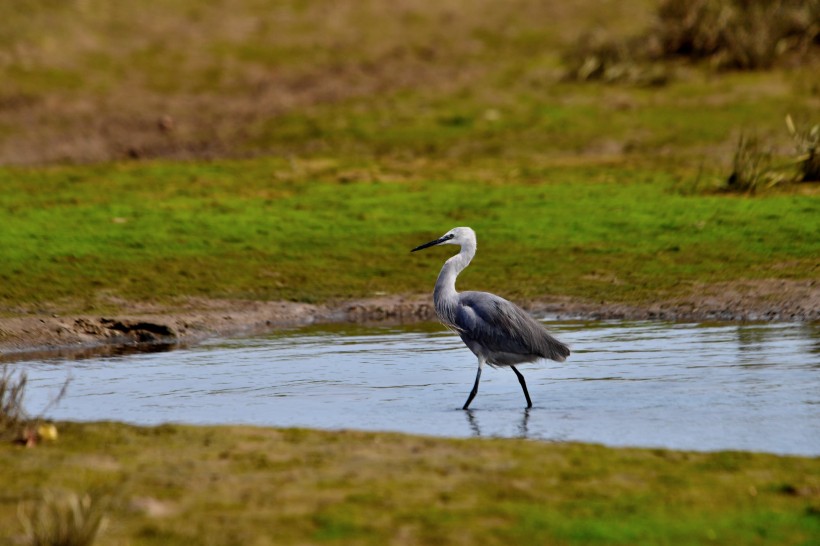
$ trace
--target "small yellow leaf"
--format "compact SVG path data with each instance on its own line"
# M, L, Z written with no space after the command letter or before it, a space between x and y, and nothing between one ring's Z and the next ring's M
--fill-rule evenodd
M43 424L38 427L37 432L40 438L44 440L52 441L56 440L58 436L58 432L56 426L52 424Z

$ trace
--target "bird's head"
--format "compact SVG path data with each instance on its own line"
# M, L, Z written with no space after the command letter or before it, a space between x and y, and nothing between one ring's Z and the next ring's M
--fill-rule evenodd
M462 245L460 246L468 245L475 246L476 242L476 236L474 231L468 227L457 227L450 230L439 238L419 246L410 251L413 252L433 246L447 244Z

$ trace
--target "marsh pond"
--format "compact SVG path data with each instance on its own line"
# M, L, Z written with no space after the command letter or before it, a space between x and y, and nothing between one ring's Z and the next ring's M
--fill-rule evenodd
M36 415L71 377L66 396L46 413L50 419L83 421L112 420L148 425L170 422L197 424L247 424L265 426L376 430L451 437L517 437L543 441L584 441L616 446L658 447L691 450L742 450L820 456L820 326L816 323L753 323L567 322L547 321L547 327L574 350L566 363L547 362L521 366L535 405L528 411L515 375L508 369L486 369L471 411L460 410L473 382L476 360L456 336L435 323L396 327L328 326L289 330L260 337L213 340L193 346L120 355L48 355L12 362L12 369L28 374L27 409Z

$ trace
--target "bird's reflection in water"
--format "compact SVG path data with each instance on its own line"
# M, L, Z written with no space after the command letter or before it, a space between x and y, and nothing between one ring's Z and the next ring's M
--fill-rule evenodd
M516 437L524 439L529 438L528 424L531 408L525 408L522 412L521 419L518 425L518 434ZM474 410L468 410L470 409L464 411L467 417L468 423L474 437L481 437L482 435L480 427Z
M480 428L476 419L474 410L469 410L464 410L468 420L468 423L472 431L473 437L481 437L481 433Z
M523 410L522 418L519 427L519 437L524 439L529 438L528 425L530 414L531 408L528 407Z

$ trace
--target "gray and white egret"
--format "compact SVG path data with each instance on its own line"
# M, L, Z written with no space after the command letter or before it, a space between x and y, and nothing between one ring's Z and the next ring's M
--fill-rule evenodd
M483 367L485 363L493 367L510 367L516 375L525 395L528 409L533 406L524 377L514 365L546 359L562 362L570 355L569 347L552 336L543 325L514 303L491 293L474 291L456 292L456 278L469 264L475 255L477 247L476 234L470 227L455 227L439 238L414 248L412 253L429 247L448 244L461 246L460 252L447 260L442 268L435 285L433 297L437 318L448 328L457 333L478 359L478 368L474 385L462 409L467 410L477 393Z

